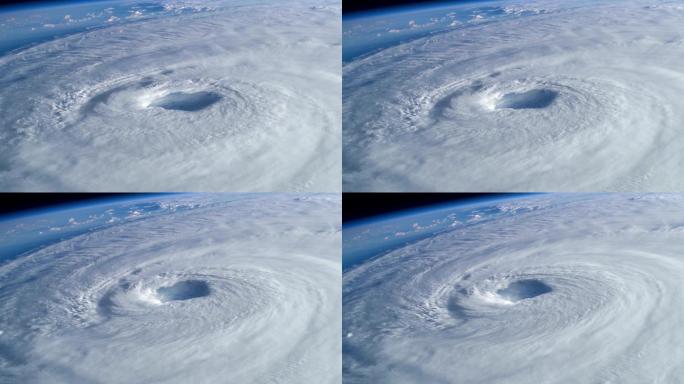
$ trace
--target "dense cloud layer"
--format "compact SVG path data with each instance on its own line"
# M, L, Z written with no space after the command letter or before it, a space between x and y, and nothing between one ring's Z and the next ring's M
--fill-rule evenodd
M152 383L340 383L340 212L340 197L324 195L286 196L251 196L220 195L164 198L148 208L163 212L145 216L144 207L133 210L141 218L112 220L116 223L33 251L0 266L0 382L83 383ZM4 235L8 241L26 228L22 223ZM75 225L71 218L66 225Z
M344 383L526 383L649 382L680 383L684 376L683 351L684 293L680 287L684 270L684 229L681 216L684 200L682 195L617 195L545 196L519 201L521 206L536 205L533 210L526 209L463 226L395 250L344 273L343 282Z
M681 190L684 186L684 141L679 131L684 124L682 61L684 57L684 41L679 27L684 21L684 8L679 2L655 1L550 1L489 3L481 8L497 17L483 16L475 10L467 22L455 20L445 30L353 60L344 66L344 189L349 190L494 190L501 191L558 190ZM350 33L360 33L362 21L356 20ZM389 15L383 19L410 18L407 14ZM457 14L455 9L444 9L444 17ZM417 30L416 23L409 22L407 29ZM370 28L384 17L376 17Z
M0 188L4 190L61 190L152 191L156 190L243 191L335 191L340 189L340 2L323 0L261 3L249 2L210 2L211 6L196 13L136 19L65 37L0 57Z

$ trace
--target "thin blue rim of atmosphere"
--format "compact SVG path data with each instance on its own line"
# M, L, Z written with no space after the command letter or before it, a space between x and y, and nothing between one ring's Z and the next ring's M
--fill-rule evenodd
M450 8L455 6L476 3L493 3L497 0L463 0L443 1L435 0L435 1L423 3L413 4L395 5L377 9L372 9L364 11L353 12L345 13L343 8L343 18L348 20L379 16L389 13L395 14L402 13L408 13L420 10L421 11L425 10L425 11L443 8Z
M40 9L60 7L70 5L87 5L93 3L122 3L125 1L109 0L62 0L58 1L34 1L22 3L10 4L5 5L0 3L0 13L15 11L21 11L39 8Z
M387 221L402 216L409 216L428 211L460 207L459 208L480 204L486 202L490 202L506 200L512 200L521 198L549 194L547 193L502 193L490 197L486 196L479 198L468 199L467 201L457 201L437 203L408 209L401 209L393 212L376 215L369 217L356 220L351 220L342 225L343 229L361 226L366 224Z
M24 210L2 215L0 215L0 222L10 221L16 219L43 215L63 211L88 207L93 207L113 204L119 202L141 200L158 197L189 194L187 193L177 193L171 192L169 193L142 193L136 194L122 193L121 196L109 196L100 198L88 199L82 201L63 203L58 203L50 206ZM34 194L38 200L40 197L40 193Z

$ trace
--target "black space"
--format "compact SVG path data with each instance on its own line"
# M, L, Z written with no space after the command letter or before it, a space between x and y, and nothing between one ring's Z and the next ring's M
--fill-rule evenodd
M108 0L70 0L72 1L66 0L10 0L12 1L6 0L0 0L0 7L7 7L21 5L38 5L42 4L49 5L58 4L63 3L61 4L80 2L80 3L87 2L104 1Z
M492 193L343 193L343 223L363 219L370 217L404 210L450 202L459 203L466 203L470 201L474 202L486 198L509 197L518 196L518 194Z
M37 209L45 208L59 205L84 202L110 198L115 197L138 196L143 194L127 193L0 193L0 215L12 214Z
M342 0L344 13L350 13L384 8L417 4L426 3L455 3L460 1L458 0ZM5 6L12 6L26 4L34 5L43 4L68 3L68 0L0 0L0 7ZM76 2L105 1L107 0L76 0Z
M343 0L343 13L347 14L357 12L372 10L397 6L402 6L426 3L455 3L460 2L457 0ZM462 0L461 2L466 2Z

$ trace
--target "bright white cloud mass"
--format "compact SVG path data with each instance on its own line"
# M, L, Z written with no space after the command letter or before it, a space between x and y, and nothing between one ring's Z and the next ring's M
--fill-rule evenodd
M214 191L335 191L340 189L340 23L341 6L337 0L295 0L291 1L228 1L193 3L162 1L158 4L128 2L128 8L121 10L122 4L92 3L87 6L100 8L77 18L76 12L82 4L45 9L59 15L55 31L96 20L101 22L22 49L6 51L0 58L0 188L4 190L155 191L185 190ZM11 14L0 15L1 27L9 28L30 17ZM30 44L31 29L15 38Z
M341 334L340 197L333 195L224 195L169 196L61 211L0 222L2 239L0 265L0 382L45 383L337 383L341 382L340 353Z
M344 383L642 383L647 382L680 383L684 374L682 347L684 340L684 292L681 285L684 272L684 195L542 195L430 212L365 224L344 232L346 260L348 245L357 255L362 244L375 251L343 273ZM432 222L440 229L408 244L392 242L392 233L412 227L410 222ZM463 218L479 213L480 221L467 223ZM384 242L393 243L389 248L377 245Z
M684 40L680 27L684 22L684 7L680 1L500 1L384 14L344 21L345 54L343 100L344 190L565 191L622 190L626 191L681 190L684 186L684 137L679 133L684 125L684 77L681 64L684 59Z

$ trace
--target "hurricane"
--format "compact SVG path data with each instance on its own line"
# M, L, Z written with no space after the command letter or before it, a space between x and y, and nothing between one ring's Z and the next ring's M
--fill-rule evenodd
M112 383L116 382L199 383L223 382L246 383L340 383L340 217L341 204L339 196L322 194L288 195L201 194L197 195L163 195L0 221L3 237L0 270L0 382L61 383Z
M684 272L684 229L681 217L684 200L682 194L560 194L516 198L464 207L454 207L387 219L344 230L346 260L348 245L355 255L363 245L372 251L346 268L343 277L343 370L345 383L531 383L605 383L682 382L684 370L680 345L684 342L681 277ZM408 239L413 235L421 238L392 243L391 247L379 247L376 243L393 242L393 238Z
M338 191L340 187L340 54L341 50L339 1L294 0L290 1L125 2L80 4L0 14L0 28L18 40L43 31L55 31L55 37L33 41L2 53L0 63L0 189L8 191L295 191ZM31 21L43 14L65 16L60 24L31 25Z
M682 189L683 142L679 131L684 121L680 96L684 90L684 77L679 63L684 56L683 39L678 27L684 20L684 7L678 1L499 1L387 11L344 21L345 54L343 95L344 189L351 191L676 191Z

